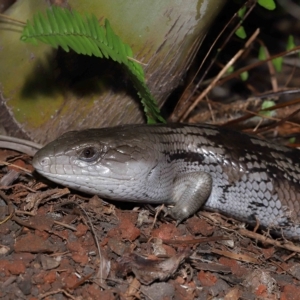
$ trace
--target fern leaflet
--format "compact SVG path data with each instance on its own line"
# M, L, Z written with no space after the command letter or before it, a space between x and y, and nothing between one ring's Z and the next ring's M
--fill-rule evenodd
M107 18L103 27L99 25L97 18L93 15L85 16L85 20L77 11L72 11L55 6L47 10L47 17L39 13L35 14L32 23L28 20L21 36L22 41L37 44L39 41L50 45L55 48L61 47L67 52L71 49L80 54L99 57L100 58L109 58L125 66L131 78L141 100L147 119L148 123L165 122L161 115L156 101L151 94L145 82L145 77L144 72L140 64L127 58L133 56L132 50L129 45L123 43L119 37L113 31Z

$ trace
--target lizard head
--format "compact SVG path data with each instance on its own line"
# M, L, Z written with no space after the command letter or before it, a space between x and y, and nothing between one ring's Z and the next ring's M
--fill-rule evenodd
M37 172L49 179L55 182L71 188L92 194L97 194L105 198L112 199L129 200L134 201L133 195L135 195L137 189L141 189L140 184L144 183L150 171L155 167L159 154L151 149L147 149L149 143L144 142L150 138L143 131L138 129L142 126L132 125L111 128L93 129L67 132L57 139L51 142L37 152L33 159L33 165Z

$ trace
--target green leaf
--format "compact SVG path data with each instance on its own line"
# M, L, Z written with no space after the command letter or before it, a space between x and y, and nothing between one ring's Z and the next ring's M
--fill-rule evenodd
M230 66L227 70L227 74L229 74L233 73L234 69L234 66Z
M276 7L276 5L274 1L272 0L258 0L258 4L265 8L265 9L270 10L274 10Z
M47 10L47 14L48 20L47 24L48 22L49 24L52 29L53 30L49 30L50 34L60 33L59 32L59 28L54 16L52 12L50 11L52 10ZM24 31L23 34L24 36Z
M239 38L244 39L248 36L247 35L243 26L241 25L236 31L235 33Z
M291 35L289 35L287 44L286 49L288 51L296 47L295 43L294 42L294 37Z
M275 106L275 102L272 100L266 100L262 103L261 108L262 110L270 108L274 106Z
M39 34L43 34L44 30L43 32L43 27L40 21L40 20L42 17L39 13L35 15L34 18L34 26Z
M46 22L42 22L43 17L42 16L39 12L36 16L37 18L37 22L41 24L42 29L41 30L42 34L44 32L51 32L52 30L50 24Z
M242 81L246 81L249 77L249 75L248 71L244 71L246 72L242 72L240 75L240 77Z
M260 46L258 56L259 60L265 60L267 58L265 46Z
M52 9L53 14L58 25L59 31L61 33L66 33L67 31L67 29L61 13L59 12L61 11L59 7L55 6L53 6Z
M33 22L28 21L22 32L21 41L35 43L39 41L50 45L55 48L59 46L68 52L70 48L77 53L90 56L93 55L100 58L104 56L124 65L141 99L147 119L148 123L166 122L161 116L157 103L151 94L145 82L145 78L144 71L141 65L134 61L129 59L132 55L132 50L129 45L123 43L119 37L114 32L110 25L109 21L105 20L104 27L100 26L97 19L94 15L90 16L86 14L85 19L77 12L64 9L53 5L51 8L47 10L46 17L38 12L33 18Z
M283 61L283 57L280 57L273 59L272 62L274 66L276 71L279 72L281 72L282 68Z
M270 108L274 106L275 106L275 102L272 100L266 100L262 103L261 107L262 111L258 112L262 115L268 117L273 117L275 113L274 110L269 110L265 111L264 109Z
M290 139L289 137L289 142L290 144L294 144L296 142L296 138L295 137L291 137Z
M247 8L248 7L244 6L240 9L239 8L238 14L239 18L243 19L242 18L244 17L246 10L247 12Z

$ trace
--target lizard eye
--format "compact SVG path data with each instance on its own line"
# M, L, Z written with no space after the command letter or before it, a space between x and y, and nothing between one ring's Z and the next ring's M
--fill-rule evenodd
M94 161L98 158L99 154L97 150L93 147L85 147L81 152L79 156L79 160L80 159L84 161L90 162Z

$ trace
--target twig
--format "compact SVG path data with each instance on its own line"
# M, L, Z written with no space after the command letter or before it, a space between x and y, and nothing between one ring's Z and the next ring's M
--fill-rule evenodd
M199 103L210 91L215 85L219 80L227 71L236 61L244 52L245 50L253 41L256 38L260 31L261 30L257 29L248 40L245 44L244 48L239 50L233 57L224 67L214 79L211 83L198 97L181 118L180 121L184 121L188 116L190 113Z
M49 296L52 295L60 293L62 293L66 296L74 300L76 300L76 297L73 296L65 290L63 289L59 289L57 290L48 292L43 294L38 297L39 300L40 298L40 300Z
M89 216L88 215L85 209L81 206L79 206L82 211L83 211L87 218L90 225L90 229L94 237L95 241L99 256L100 264L99 270L100 272L99 279L100 277L100 283L102 283L102 277L103 279L102 273L102 269L101 264L103 260L102 261L102 256L100 247L99 242L97 238L96 231L95 233L94 227Z
M225 82L233 78L234 78L244 72L260 66L268 62L269 61L279 57L282 57L287 55L296 53L300 51L300 46L297 46L292 49L285 51L281 52L266 59L252 64L239 69L223 78L219 82L218 84L221 85Z
M226 227L223 223L222 225L219 224L217 225L226 230L230 230L232 232L236 232L240 234L241 236L248 237L252 239L254 239L263 243L267 243L281 248L300 253L300 246L297 246L290 242L285 241L283 242L272 239L265 236L243 228L237 228L237 225L234 229ZM205 217L206 218L207 218L216 224L217 222L212 216L216 214L217 213L211 213L204 211L200 211L200 215ZM218 214L216 215L223 216L219 214Z
M255 233L251 231L244 229L240 228L238 231L241 235L257 240L263 243L267 243L275 246L278 247L292 251L299 253L300 253L300 247L298 246L297 246L291 242L281 242L267 237L260 234Z
M0 164L2 164L8 166L12 166L21 170L25 172L29 175L33 174L32 173L30 170L26 169L14 164L10 163L0 160Z
M26 186L26 185L19 183L17 183L12 185L6 186L1 186L0 189L2 190L6 190L16 187L20 187L25 189L33 193L36 193L37 191L31 188Z
M127 59L131 61L135 62L141 65L148 66L148 64L144 63L143 63L140 61L132 57L127 56Z
M255 258L245 254L239 253L235 253L230 251L215 249L213 249L209 250L213 253L223 256L225 256L232 259L241 261L249 263L258 264L259 264L259 260Z
M272 88L275 92L278 91L278 84L277 79L275 75L276 73L275 68L272 62L270 61L268 61L267 64L269 71L270 75L270 79L272 87ZM270 56L268 49L262 41L258 39L258 41L264 49L265 53L268 59Z
M298 104L300 103L300 98L298 98L287 102L281 103L262 109L258 112L254 112L244 109L243 111L247 112L246 114L241 117L239 117L235 119L222 124L222 126L230 126L234 124L242 122L251 118L254 116L258 116L262 118L269 119L277 121L280 121L280 119L263 115L262 116L259 112L272 111L278 109L287 107ZM299 124L290 121L286 121L287 124L290 124L294 126L299 127ZM247 132L247 130L244 131ZM254 99L256 98L255 96Z
M74 227L64 223L58 221L54 221L55 224L62 226L69 229L73 231L77 231L78 230Z
M14 217L15 210L13 205L10 199L5 194L5 193L0 190L0 196L6 203L8 207L8 212L9 214L4 220L0 221L0 225L6 222L10 219Z
M165 210L165 205L163 204L157 208L154 218L151 228L151 230L153 230L157 220L157 218L160 213L160 212Z
M26 23L22 21L18 20L3 14L0 14L0 18L5 19L9 21L10 21L24 25L26 25Z
M223 236L214 236L210 237L206 237L191 239L187 240L181 239L176 240L162 239L162 242L166 244L178 245L191 244L195 244L211 242L216 242L224 240L232 240L232 238Z
M297 127L299 127L299 124L294 123L287 120L289 119L296 115L300 112L300 109L298 109L285 117L280 119L272 117L264 116L265 119L269 119L277 121L269 125L259 129L257 127L255 130L251 130L251 132L257 132L255 133L265 132L273 128L285 123L293 125ZM261 117L262 116L258 113L259 114L254 114L256 115ZM250 113L252 112L248 111L246 112ZM247 132L247 130L244 131Z
M240 21L236 25L227 36L226 39L218 50L217 54L211 61L206 69L203 73L200 79L193 89L189 96L183 102L183 97L190 87L195 79L202 68L212 50L229 25L230 25L235 18L237 18L238 13L236 12L226 24L216 38L207 52L202 62L198 68L194 76L191 81L188 85L186 89L185 89L174 110L174 112L177 110L176 114L173 113L170 119L177 122L181 118L185 111L185 105L191 98L199 88L204 79L209 71L212 67L221 52L227 44L232 36L236 31L240 25ZM243 18L245 20L254 8L256 4L254 1L251 6L247 11ZM246 2L243 6L247 6ZM184 109L184 111L182 112L179 111Z
M30 212L22 210L15 210L15 214L18 215L34 216L36 216L36 213L32 212Z

